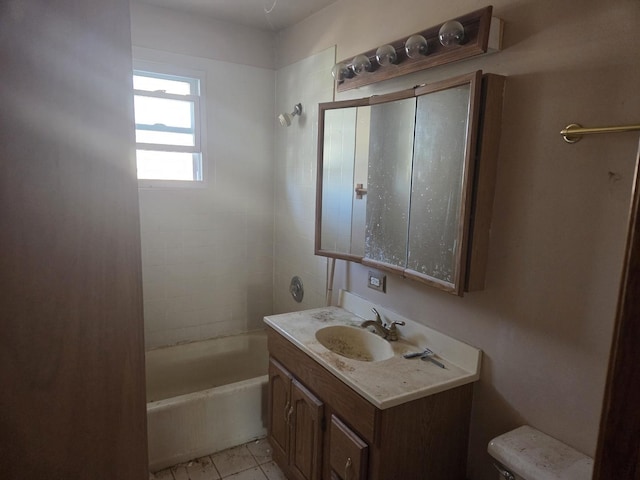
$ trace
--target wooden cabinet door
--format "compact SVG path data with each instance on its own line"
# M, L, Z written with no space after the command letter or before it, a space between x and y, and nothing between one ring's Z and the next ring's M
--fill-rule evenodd
M331 419L330 436L330 448L329 448L331 475L331 480L365 480L367 475L368 447L366 443L362 440L338 418L332 415Z
M269 363L269 392L268 421L269 425L268 432L268 439L273 451L273 455L274 459L282 464L288 463L289 441L289 419L293 412L293 410L290 402L292 378L288 371L274 359L270 358Z
M291 417L290 431L289 464L291 471L298 480L319 480L321 472L322 433L323 403L297 381L294 378L291 394L291 403L293 407L293 413Z

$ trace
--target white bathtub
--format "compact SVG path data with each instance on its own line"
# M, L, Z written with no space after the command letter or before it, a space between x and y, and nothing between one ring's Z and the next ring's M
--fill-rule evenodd
M265 334L260 332L232 336L150 350L146 355L148 442L150 471L154 471L247 442L266 435L266 409L268 378L267 374L268 358Z

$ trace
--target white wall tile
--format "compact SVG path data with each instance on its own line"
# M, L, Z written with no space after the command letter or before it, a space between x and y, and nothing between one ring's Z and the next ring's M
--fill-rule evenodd
M139 189L142 240L146 343L149 347L237 333L256 327L256 312L266 315L272 312L273 244L273 141L275 72L268 69L241 65L143 48L134 47L134 58L206 72L207 182L204 188L182 189ZM254 291L256 307L250 307ZM256 289L256 276L261 283Z
M334 48L328 50L277 70L276 103L278 110L286 110L287 105L302 101L305 118L286 129L276 129L275 178L275 196L274 295L274 305L276 312L281 312L316 307L325 304L326 274L327 259L314 256L315 217L318 111L318 103L333 100L333 84L329 72L335 60ZM301 276L305 287L305 296L301 304L295 303L288 292L289 282L293 275Z

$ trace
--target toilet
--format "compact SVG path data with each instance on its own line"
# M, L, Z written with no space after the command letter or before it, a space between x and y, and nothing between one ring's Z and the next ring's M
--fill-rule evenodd
M593 470L593 459L581 453L561 442L529 426L522 426L514 430L499 436L490 441L488 447L488 453L495 459L494 464L498 470L500 480L591 480Z

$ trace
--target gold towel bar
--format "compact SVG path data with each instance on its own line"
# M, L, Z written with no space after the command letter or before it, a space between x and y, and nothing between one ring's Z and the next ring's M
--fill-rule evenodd
M578 124L570 124L560 132L567 143L575 143L581 139L583 135L609 133L625 132L634 131L640 131L640 124L608 127L601 127L585 128Z

